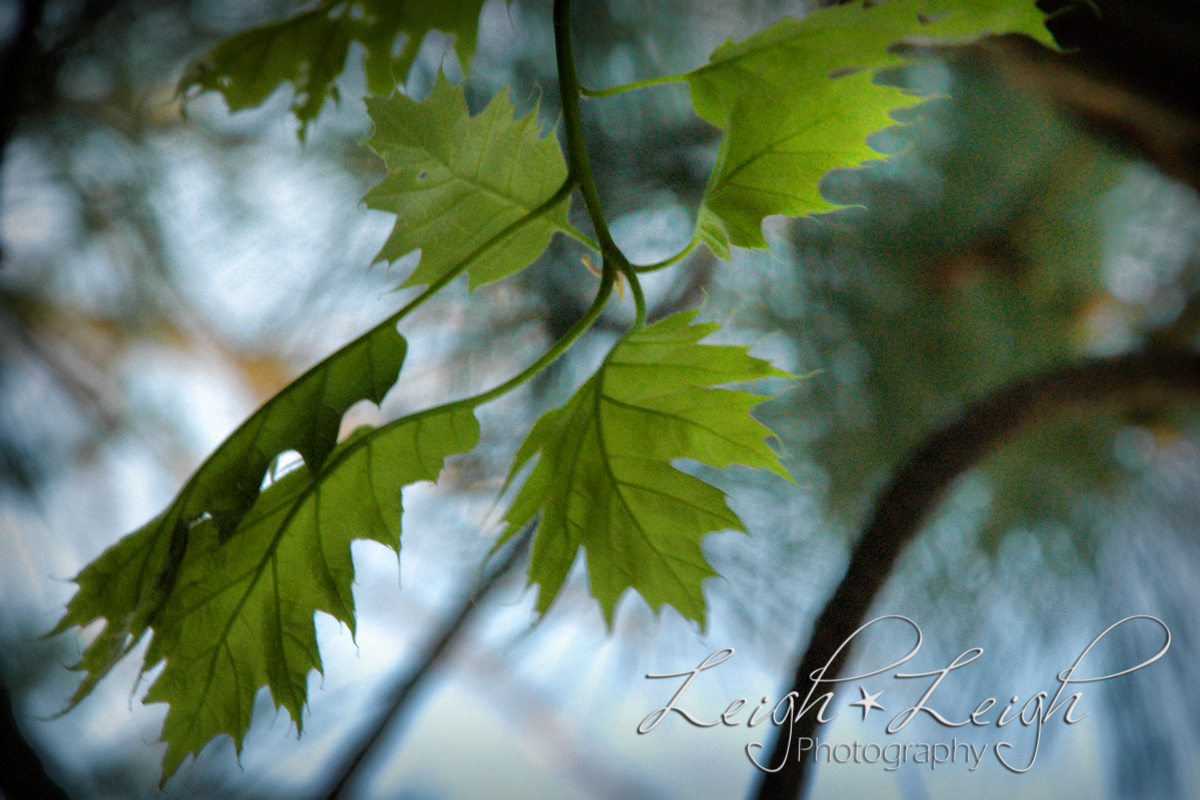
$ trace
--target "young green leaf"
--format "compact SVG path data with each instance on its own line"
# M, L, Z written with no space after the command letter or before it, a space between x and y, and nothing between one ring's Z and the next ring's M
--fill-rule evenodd
M429 98L419 103L399 94L366 102L376 130L368 144L385 159L390 173L363 198L369 207L397 214L396 225L377 257L391 262L420 247L422 253L419 265L403 286L430 284L465 262L472 288L506 277L531 262L544 250L554 230L567 229L567 169L559 145L553 136L539 137L536 109L514 120L514 106L504 94L498 94L478 116L470 117L462 91L440 74Z
M819 213L836 207L821 196L817 184L824 173L882 157L865 144L867 136L892 124L889 111L919 102L895 88L872 83L873 71L906 62L890 45L905 41L961 45L991 34L1024 33L1052 45L1042 14L1030 0L895 0L867 8L852 3L821 9L800 20L786 19L739 43L728 42L714 51L708 64L686 75L697 114L725 130L716 166L705 195L702 216L707 222L702 238L718 252L729 245L766 248L760 226L766 215Z
M336 78L342 73L351 42L359 42L366 51L364 65L370 94L386 95L404 81L424 35L434 28L455 37L458 56L465 65L475 49L477 27L483 0L439 0L435 2L397 2L393 0L325 0L315 8L277 23L256 27L230 37L190 65L178 85L181 93L194 86L223 93L231 112L259 105L284 82L291 82L297 91L291 108L301 122L300 135L303 140L307 124L318 115L327 97L337 98ZM406 38L398 50L393 46L402 34Z
M189 543L189 531L200 519L211 519L217 536L223 541L231 537L257 498L267 469L278 454L291 449L301 453L310 472L319 472L334 446L343 413L362 398L378 403L396 381L407 349L393 317L350 343L305 373L247 419L199 468L165 512L106 551L75 579L80 588L52 635L102 617L108 621L104 633L87 649L77 667L88 673L72 700L73 705L87 695L102 676L132 647L154 621L172 589Z
M870 73L863 72L815 85L803 97L793 94L790 87L756 86L735 102L728 129L720 146L717 162L705 194L703 210L720 220L720 229L708 238L724 245L767 248L761 230L764 217L781 214L796 216L832 210L837 206L822 197L817 185L825 172L881 157L865 143L867 136L892 124L889 111L912 100L894 88L872 84Z
M673 459L688 458L719 468L739 464L769 469L784 477L788 475L764 439L771 432L746 413L764 398L747 392L708 387L772 376L791 377L762 360L748 356L743 347L697 344L718 327L712 324L690 325L696 311L680 313L629 334L613 348L601 369L563 407L541 416L517 455L513 474L537 453L541 454L505 519L515 531L540 512L542 517L531 555L530 580L541 585L538 607L546 610L561 587L580 547L586 550L591 589L610 622L616 602L627 587L636 589L654 609L666 603L703 624L705 607L701 586L703 579L715 574L698 545L703 534L720 529L744 530L739 518L727 507L721 491L670 466Z
M880 4L847 3L819 9L801 19L785 19L740 42L726 41L711 54L709 63L686 75L696 113L711 123L723 128L738 97L759 83L780 88L792 84L797 95L840 72L853 69L870 71L903 64L907 58L889 47L903 41L960 46L992 34L1023 33L1051 47L1054 43L1044 24L1046 16L1029 0L894 0Z
M63 713L78 704L133 646L146 630L149 621L168 595L182 557L188 528L178 517L178 509L171 507L143 527L128 535L106 551L75 578L79 589L59 623L47 636L53 636L75 625L86 625L96 619L105 618L105 629L87 648L72 669L87 672Z
M322 670L312 616L321 610L354 629L352 539L372 539L400 551L401 487L422 480L436 480L446 456L471 450L478 442L479 426L470 408L412 415L376 429L362 427L335 448L319 475L297 468L263 490L231 540L225 541L210 519L195 525L172 592L156 618L144 670L166 660L145 701L170 704L162 735L170 745L164 760L164 782L188 753L196 753L211 737L227 732L240 748L259 687L268 686L276 706L284 706L300 729L309 670Z

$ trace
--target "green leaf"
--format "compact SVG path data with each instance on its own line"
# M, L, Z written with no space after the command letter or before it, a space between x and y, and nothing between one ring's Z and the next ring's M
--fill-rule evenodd
M133 646L145 631L149 619L165 599L181 561L187 538L187 526L178 520L176 511L168 509L142 528L125 537L98 558L74 579L79 588L62 619L46 637L55 635L74 625L85 625L101 617L108 620L104 630L87 648L72 669L86 672L85 677L62 713L70 710L90 693L98 682ZM175 523L167 521L174 514Z
M478 116L470 117L462 91L440 74L431 95L421 104L401 95L366 101L376 129L368 144L385 159L390 173L363 198L369 207L397 214L395 227L376 258L393 261L420 247L422 254L420 264L403 285L431 284L466 261L472 288L506 277L531 262L544 250L554 230L567 229L567 168L555 137L539 137L536 108L518 119L513 119L514 107L507 97L499 93Z
M905 103L905 96L896 89L872 84L870 74L864 72L814 86L803 99L791 95L787 87L757 86L737 101L719 151L718 159L705 194L703 210L720 220L725 237L724 246L767 248L760 228L766 216L784 214L796 216L832 210L837 206L822 197L817 185L824 174L833 169L856 165L882 157L867 145L866 137L892 123L889 111Z
M807 87L849 70L872 70L905 64L907 58L890 47L901 42L947 45L965 45L989 35L1023 33L1049 46L1055 46L1042 13L1030 0L894 0L880 4L850 3L819 9L800 20L785 19L738 43L729 40L713 51L708 64L688 74L693 105L699 116L722 128L738 97L758 84L781 86L800 81L797 93L802 94Z
M297 91L291 108L301 122L300 134L302 139L307 125L318 115L327 97L338 99L336 80L343 70L351 43L359 42L366 51L364 65L370 94L389 95L397 84L403 83L424 36L433 28L454 36L459 57L465 65L475 50L477 27L483 0L439 0L435 2L415 2L411 0L325 0L318 7L277 23L260 26L229 37L189 66L178 86L181 93L195 87L222 92L232 112L259 105L284 82L291 82ZM402 34L406 37L398 51L393 45Z
M255 502L267 470L278 454L291 449L300 453L311 472L320 471L334 446L344 411L363 398L378 404L397 379L407 348L393 317L344 347L305 373L247 419L200 467L165 512L105 552L74 579L80 588L52 634L104 617L108 622L104 632L86 651L75 668L88 672L71 703L79 702L153 623L176 582L181 562L190 546L189 531L200 519L210 519L218 539L228 539Z
M300 730L309 671L322 669L312 616L320 610L355 629L350 545L352 539L372 539L400 551L401 487L421 480L436 480L446 456L474 448L480 432L471 409L435 411L403 418L377 429L361 428L336 447L318 476L298 468L264 489L232 539L225 542L216 526L207 520L195 525L172 592L157 618L143 669L148 669L165 659L165 666L144 701L170 703L162 737L170 744L164 762L164 782L188 753L195 753L216 734L229 733L239 749L260 686L268 686L275 704L286 708Z
M541 455L505 518L513 532L541 512L541 520L531 556L530 580L541 585L538 608L545 612L560 589L580 547L586 551L591 588L610 623L617 599L631 586L655 609L666 603L703 625L705 606L700 583L715 573L703 556L699 542L704 533L722 529L745 530L719 490L670 466L673 459L688 458L719 468L740 464L769 469L786 478L787 474L764 439L771 432L746 413L765 398L742 391L708 388L715 385L787 374L747 354L743 347L699 345L699 341L718 328L712 324L689 325L697 311L679 313L648 327L633 330L613 348L600 370L561 408L541 416L520 450L513 467L514 474L537 453Z
M1024 33L1052 46L1042 13L1028 0L896 0L877 6L841 5L819 10L800 20L786 19L739 43L727 42L712 54L709 64L687 75L695 112L726 131L704 200L702 237L717 253L731 245L766 248L760 227L765 216L819 213L836 208L818 191L819 178L832 169L858 166L865 161L883 157L865 145L867 136L892 124L889 111L920 101L895 88L872 83L873 71L905 63L905 57L889 47L903 41L933 44L965 44L990 34Z

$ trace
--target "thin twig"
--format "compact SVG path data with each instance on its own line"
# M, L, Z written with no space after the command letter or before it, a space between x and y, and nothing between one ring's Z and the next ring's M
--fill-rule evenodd
M441 663L449 648L480 606L480 601L514 568L520 563L526 552L536 520L532 520L505 545L506 550L502 558L485 576L475 589L466 596L456 611L447 617L447 621L430 645L424 658L415 671L397 676L396 682L383 702L386 710L363 736L351 755L337 772L338 781L325 800L337 800L350 783L385 731L389 729L408 701L429 673Z

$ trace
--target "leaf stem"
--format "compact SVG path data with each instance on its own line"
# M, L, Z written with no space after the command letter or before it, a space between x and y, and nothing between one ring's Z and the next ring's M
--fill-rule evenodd
M524 383L542 371L567 350L576 339L589 328L602 311L613 290L615 279L611 273L602 277L599 291L590 308L551 348L532 364L514 377L486 392L430 408L393 420L350 443L322 464L321 470L293 501L292 508L278 525L274 540L264 556L264 560L272 554L282 532L286 530L308 495L318 490L324 480L355 453L401 425L417 422L427 417L473 409L477 406L499 397Z
M684 249L677 253L661 261L646 265L634 265L634 268L639 274L657 271L673 265L684 259L694 251L699 243L699 237L695 234L692 239Z
M428 286L417 296L379 324L316 364L286 387L240 426L226 441L228 441L272 405L294 385L312 373L325 368L345 352L355 347L361 340L388 325L394 326L411 313L416 310L435 294L465 271L471 263L489 248L509 235L529 221L544 214L567 198L577 185L569 176L556 192L542 204L500 231L479 246L454 267ZM204 473L208 463L213 462L224 447L224 443L193 474L179 493L174 504L182 512Z
M313 366L269 401L225 441L227 442L243 428L264 412L294 385L312 373L325 368L345 352L355 347L361 340L388 325L394 326L465 271L471 263L497 242L501 241L527 222L540 216L559 204L573 191L577 184L569 177L556 192L542 204L494 235L474 250L459 263L425 288L422 292L382 322ZM185 508L208 463L214 461L222 450L220 446L193 474L178 495L175 503L181 511Z
M558 341L533 363L512 378L487 391L426 409L401 417L375 429L368 435L362 437L328 460L313 484L319 484L323 476L334 469L354 452L397 426L431 416L471 409L497 398L520 386L541 372L566 351L591 326L602 311L613 290L615 277L607 274L602 277L599 291L588 310Z
M531 365L509 380L483 393L407 415L374 429L367 434L345 443L332 453L309 483L287 501L292 505L277 525L271 539L260 560L260 566L238 604L245 603L254 584L262 573L262 566L275 555L276 548L295 517L305 505L309 497L319 492L324 481L341 467L351 456L401 425L417 423L428 417L468 410L498 397L519 386L543 370L571 346L591 325L600 314L611 295L615 282L614 273L607 273L602 278L599 290L590 308L552 347ZM221 638L222 642L234 620L232 616Z
M518 387L542 371L561 356L594 322L602 311L611 294L616 279L606 274L602 277L600 288L592 304L582 317L545 353L531 365L508 381L486 392L448 404L442 408L459 405L469 405L473 407L497 398Z
M153 589L155 597L139 599L140 617L135 620L132 639L121 652L121 658L135 646L148 627L152 626L159 612L172 591L176 574L187 548L187 529L194 520L188 506L201 483L214 479L207 472L210 464L217 463L225 447L243 429L258 422L280 398L305 377L322 369L363 340L388 325L395 326L468 268L471 263L489 248L528 222L544 214L567 198L577 185L569 175L560 188L546 201L506 227L481 245L400 309L362 335L319 362L282 390L249 418L191 475L164 514L162 524L172 531L173 540L178 539L178 546L173 545L158 570ZM496 388L487 398L498 396L529 377L523 372L520 381ZM548 354L557 357L571 342L559 342ZM567 335L572 342L583 330L572 329ZM540 369L550 362L539 360ZM587 324L599 314L598 309Z
M580 86L580 94L585 97L597 99L611 96L630 91L643 89L665 84L686 81L688 73L656 77L599 90L590 89Z
M566 144L566 154L570 177L576 180L583 196L589 217L595 229L603 262L602 269L605 281L615 281L618 272L624 275L630 284L636 307L635 328L644 325L646 313L644 297L634 268L612 238L602 208L601 202L591 169L582 123L580 96L583 91L576 71L571 33L569 0L554 0L553 18L557 67L561 96Z
M567 179L551 197L519 219L510 224L483 243L442 276L432 283L420 294L381 324L396 324L465 271L481 255L488 249L511 234L529 221L542 215L562 202L576 187L576 181L569 175ZM586 236L568 225L570 229L559 227L562 232L590 246L596 246Z
M558 230L598 253L601 252L600 244L593 238L572 225L559 226Z
M635 319L634 328L640 328L645 325L647 313L646 303L643 291L634 268L631 267L627 270L623 270L623 273L629 282L635 305Z

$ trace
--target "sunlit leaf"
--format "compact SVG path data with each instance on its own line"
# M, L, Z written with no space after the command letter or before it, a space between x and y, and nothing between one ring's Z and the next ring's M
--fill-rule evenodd
M240 748L259 687L268 686L275 705L285 707L300 729L309 672L322 669L312 620L316 611L328 613L354 631L353 570L350 546L352 539L372 539L400 551L401 487L422 480L436 480L446 456L472 449L478 441L479 428L471 409L409 416L377 429L361 427L331 453L324 469L316 475L296 468L263 491L231 540L224 541L215 525L206 520L194 526L173 590L156 620L144 667L166 662L145 701L170 703L162 735L170 745L164 760L164 781L188 753L194 753L217 734L228 733Z
M800 20L786 19L739 43L728 42L714 51L708 64L687 75L695 112L725 130L716 166L705 194L702 239L718 252L729 245L766 248L760 227L765 216L819 213L836 207L821 196L817 183L826 172L883 157L865 145L867 136L892 124L889 111L919 102L895 88L871 82L875 70L905 63L905 57L890 46L900 42L964 44L992 34L1024 33L1052 45L1042 14L1030 0L897 0L868 7L850 4L821 9Z
M562 190L568 172L556 138L539 136L536 108L523 117L513 119L514 107L503 92L497 95L479 115L469 116L462 90L440 75L430 96L420 103L398 94L385 99L369 99L367 105L376 129L368 144L385 158L390 174L363 198L369 207L396 213L396 225L377 258L393 261L418 248L422 250L421 262L403 285L431 284L466 261L472 288L497 280L523 268L544 250L553 232L566 227L567 196Z
M802 98L793 96L787 88L760 86L737 100L704 200L704 210L720 220L727 243L745 247L767 247L760 228L765 217L780 214L797 216L831 210L837 206L823 197L818 188L821 177L831 169L855 165L882 157L867 145L866 137L892 123L888 111L904 104L906 99L898 90L873 84L869 73L859 73L835 81L824 81Z
M379 403L397 379L407 347L391 319L348 344L304 374L254 413L204 462L164 513L105 552L75 579L80 587L54 633L104 617L108 622L102 637L91 645L76 668L88 671L72 702L79 702L151 625L173 587L189 541L189 531L200 519L209 519L219 539L230 538L258 496L266 472L277 455L290 449L300 453L311 472L320 470L334 446L343 414L350 406L363 399Z
M513 531L540 512L541 519L532 554L530 580L540 585L539 610L546 610L559 590L581 546L586 552L591 589L610 621L620 594L632 586L654 609L669 603L687 618L704 621L703 579L716 574L701 553L700 538L708 532L724 529L744 530L739 518L726 506L723 492L671 466L673 459L688 458L719 468L735 464L765 468L787 477L777 457L764 440L771 432L746 413L765 397L711 386L786 374L737 347L698 344L718 327L712 324L690 325L697 312L685 312L629 334L614 348L599 371L562 408L543 414L520 450L513 468L515 473L536 454L541 454L506 517Z
M409 283L439 279L470 269L474 286L516 272L540 255L553 231L566 224L566 171L556 141L538 138L534 113L515 121L508 100L497 97L481 115L468 117L462 92L441 77L428 101L418 104L399 95L372 105L379 130L372 141L396 168L367 201L395 204L399 222L391 241L402 241L401 249L422 248L422 260ZM299 451L311 473L319 472L333 447L344 411L363 398L378 403L398 379L406 348L392 317L317 365L257 411L208 458L164 513L101 556L75 579L81 588L54 632L102 617L109 621L104 635L87 650L77 667L88 672L72 702L82 699L156 619L175 582L183 554L191 547L189 529L201 519L211 518L222 540L231 536L257 497L269 465L282 451ZM407 179L421 185L407 197L402 189Z

